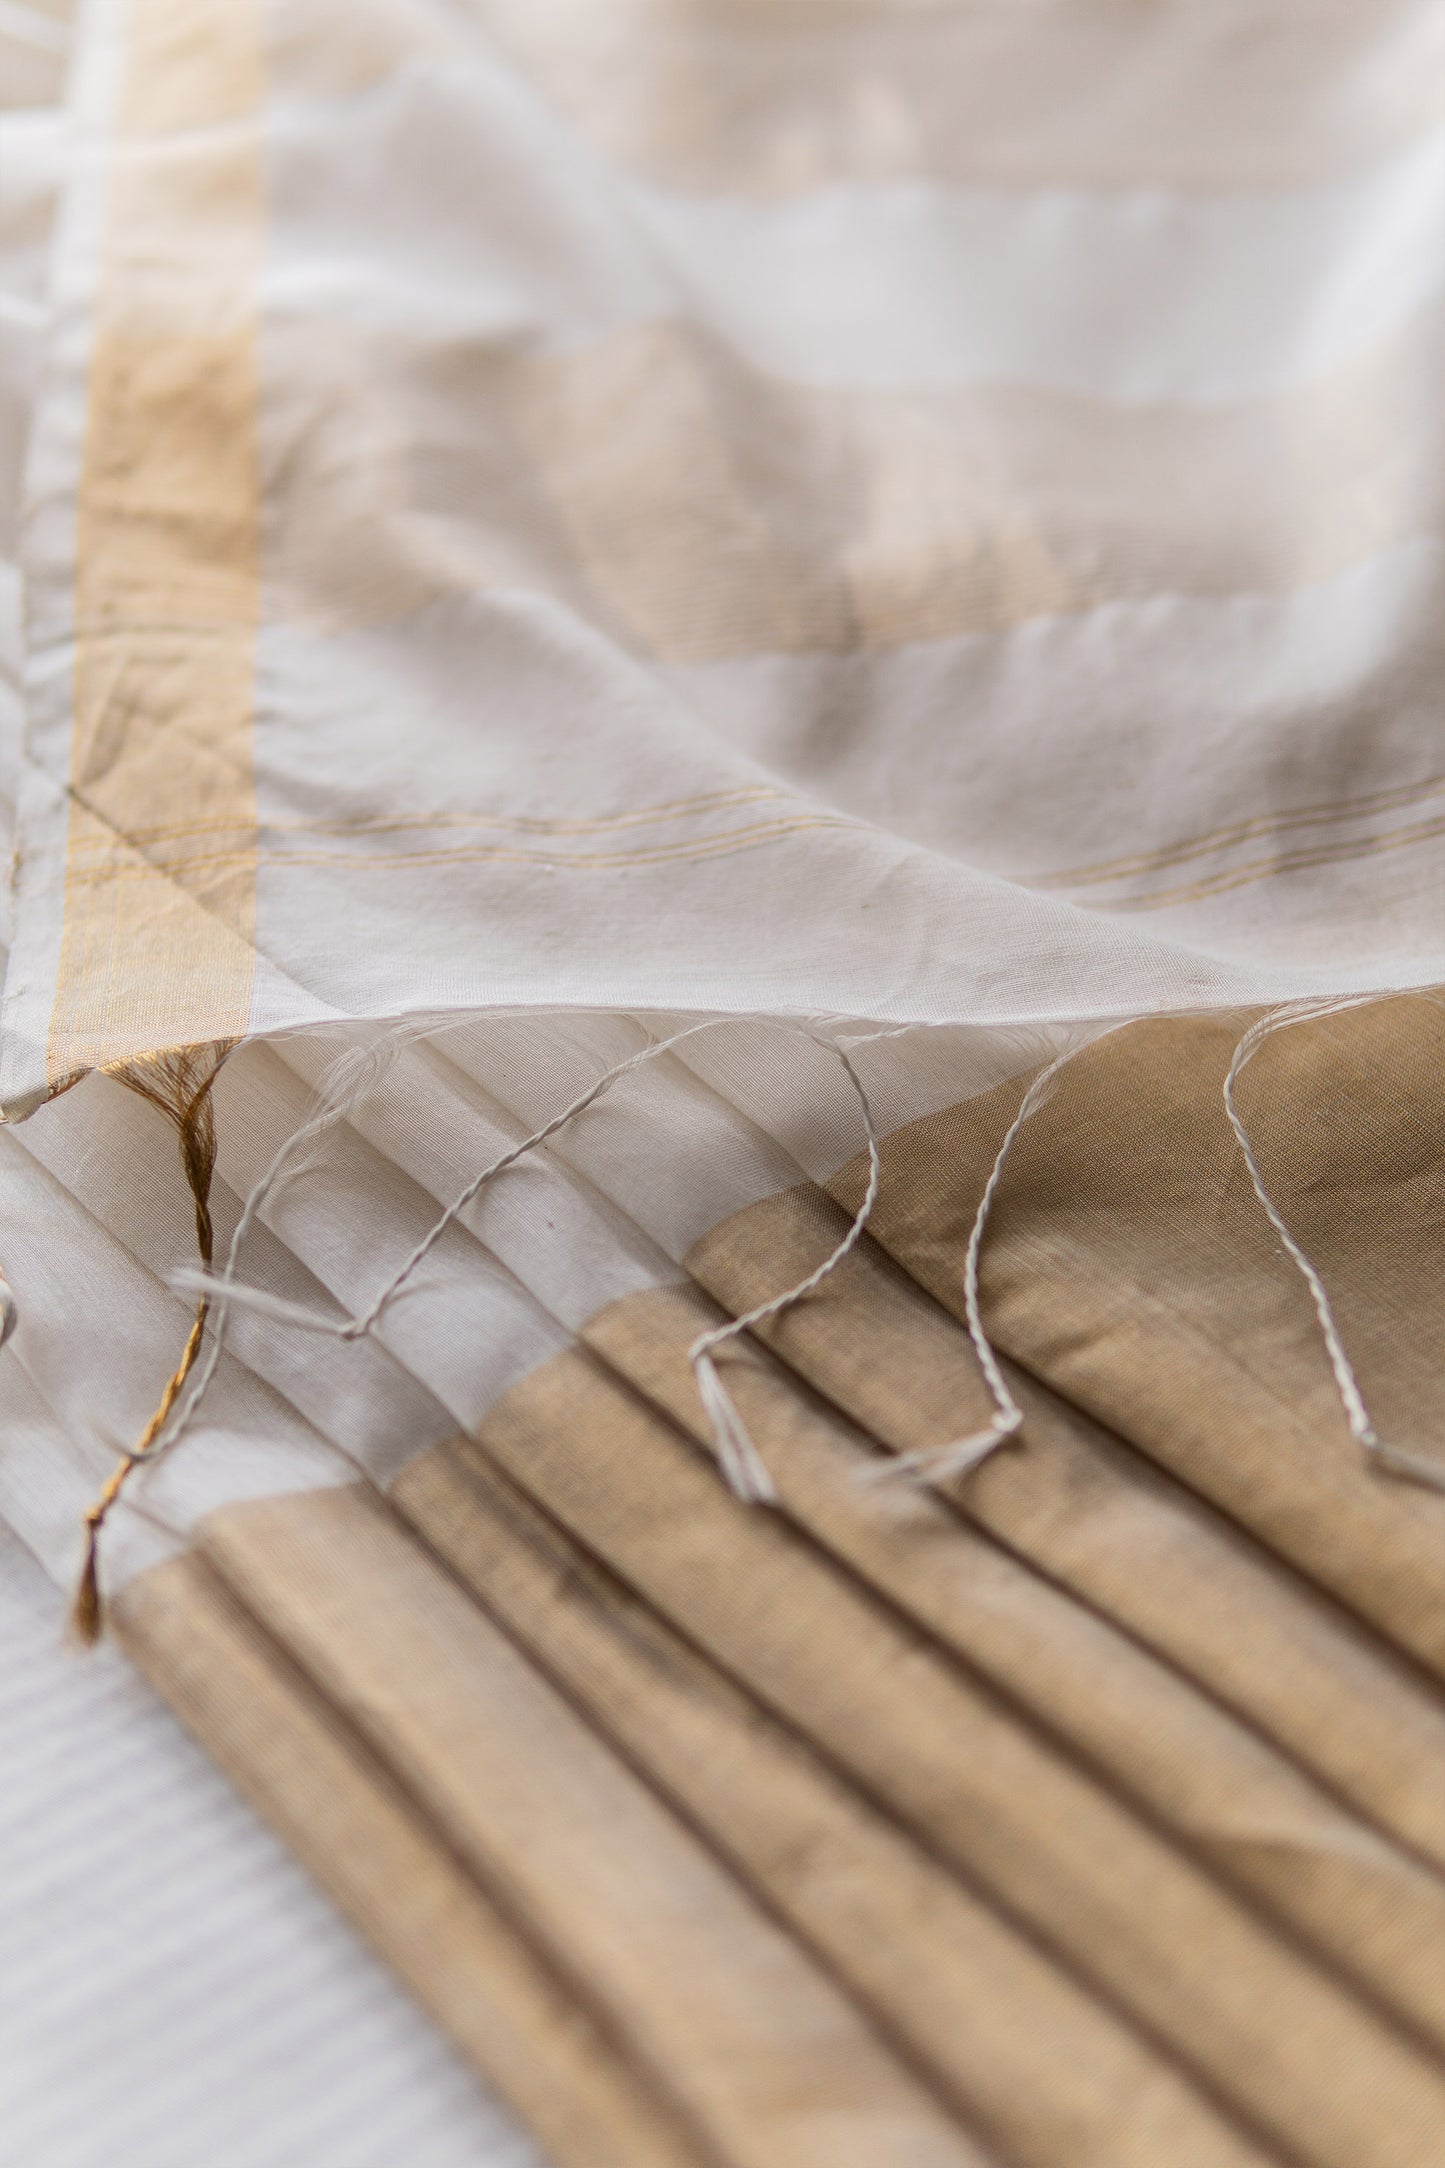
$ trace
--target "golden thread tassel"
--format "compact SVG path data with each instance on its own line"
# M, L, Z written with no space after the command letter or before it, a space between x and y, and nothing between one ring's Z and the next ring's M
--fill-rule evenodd
M198 1253L203 1267L212 1264L214 1238L208 1200L217 1152L210 1092L216 1075L232 1043L120 1064L105 1071L158 1107L178 1130L182 1163L194 1202ZM84 1517L86 1548L72 1609L72 1631L83 1646L95 1645L103 1633L104 1611L99 1578L99 1540L103 1525L132 1471L151 1455L200 1352L210 1301L201 1297L183 1352L139 1441L121 1456Z

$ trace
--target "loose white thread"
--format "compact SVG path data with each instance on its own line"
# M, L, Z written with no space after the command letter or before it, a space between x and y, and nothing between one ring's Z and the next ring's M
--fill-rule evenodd
M807 1033L837 1057L857 1097L865 1129L870 1170L862 1201L845 1234L826 1259L799 1283L726 1324L701 1334L688 1351L699 1395L713 1427L720 1465L728 1482L738 1496L751 1502L773 1502L777 1495L770 1476L718 1372L715 1357L719 1347L812 1293L854 1248L863 1235L877 1199L881 1178L881 1161L876 1128L867 1092L848 1053L838 1042Z
M1319 1272L1292 1234L1265 1186L1247 1131L1235 1107L1234 1088L1242 1072L1267 1037L1288 1026L1339 1013L1384 998L1374 993L1323 1002L1291 1005L1271 1012L1249 1028L1237 1045L1223 1087L1224 1106L1259 1203L1310 1291L1338 1392L1351 1433L1370 1462L1394 1476L1445 1491L1445 1466L1386 1443L1378 1437L1336 1323L1330 1301Z
M350 1110L374 1080L377 1050L371 1049L339 1083L322 1085L324 1102L315 1115L282 1146L248 1199L239 1219L221 1274L208 1274L191 1266L176 1269L169 1282L178 1292L207 1293L219 1320L235 1308L324 1336L351 1341L371 1333L390 1304L449 1227L489 1181L545 1141L604 1094L616 1082L694 1034L732 1019L713 1017L647 1046L606 1072L552 1120L489 1163L449 1205L362 1314L334 1318L234 1279L238 1250L259 1209L290 1157ZM214 1349L201 1380L202 1390L212 1375L219 1350ZM181 1423L175 1423L166 1442L180 1433ZM184 1412L187 1417L200 1392L195 1393Z
M318 1113L282 1146L244 1206L219 1277L187 1269L174 1275L177 1288L210 1295L215 1319L213 1338L155 1451L175 1441L189 1420L219 1361L230 1307L240 1307L305 1330L352 1340L370 1330L411 1272L486 1182L556 1132L624 1076L692 1035L733 1020L715 1016L643 1049L602 1076L557 1117L488 1166L453 1202L363 1316L336 1321L234 1280L240 1244L288 1159L354 1105L393 1046L368 1050ZM1278 1009L1248 1029L1235 1051L1223 1088L1224 1105L1257 1198L1310 1292L1349 1429L1371 1462L1391 1474L1445 1491L1445 1471L1437 1462L1384 1443L1375 1431L1318 1272L1292 1234L1268 1193L1234 1099L1235 1084L1265 1038L1280 1028L1358 1007L1385 997L1374 992ZM718 1346L812 1292L860 1240L876 1203L880 1174L877 1138L867 1094L843 1047L912 1030L907 1026L835 1040L781 1018L777 1023L812 1038L840 1060L860 1101L867 1133L870 1168L864 1199L844 1238L821 1266L795 1287L692 1343L689 1356L723 1471L739 1496L764 1501L776 1496L771 1480L712 1359ZM863 1472L860 1480L874 1482L910 1477L938 1486L974 1469L1022 1426L1023 1420L984 1328L979 1295L979 1261L985 1230L1006 1163L1019 1131L1045 1099L1062 1069L1080 1048L1074 1046L1055 1058L1035 1077L1002 1140L973 1221L965 1258L964 1305L966 1329L995 1407L994 1422L954 1443L900 1454ZM0 1346L14 1327L14 1306L0 1282ZM1127 1018L1093 1037L1124 1028Z
M294 1181L311 1161L302 1155L333 1124L344 1117L390 1065L409 1038L422 1035L425 1026L402 1027L368 1047L348 1049L323 1078L317 1111L281 1144L267 1168L246 1199L227 1248L224 1265L218 1276L186 1268L174 1274L171 1282L177 1289L210 1296L212 1334L166 1424L148 1449L147 1458L153 1459L171 1448L187 1428L214 1375L227 1337L231 1308L244 1307L312 1329L335 1330L330 1321L315 1319L311 1313L235 1281L240 1250L261 1208L283 1174Z
M351 1342L368 1335L443 1234L491 1180L551 1138L623 1078L698 1033L736 1020L713 1016L648 1045L604 1073L555 1117L493 1160L457 1195L362 1314L334 1320L234 1279L239 1248L266 1196L291 1156L352 1107L374 1075L375 1051L371 1049L312 1119L283 1144L243 1208L219 1276L187 1269L173 1275L174 1287L209 1295L217 1325L203 1364L197 1366L191 1389L159 1444L173 1445L187 1424L217 1365L229 1309L242 1308L276 1321ZM718 1371L715 1352L727 1342L811 1293L851 1251L863 1234L877 1198L882 1169L876 1129L867 1092L846 1049L830 1036L788 1019L757 1019L809 1038L838 1059L858 1099L866 1134L870 1172L864 1198L845 1235L826 1259L800 1283L728 1323L701 1334L689 1349L689 1361L711 1428L720 1469L735 1494L750 1503L774 1502L777 1493L761 1456Z
M461 1191L425 1235L366 1311L340 1329L339 1338L358 1339L370 1332L379 1321L386 1308L443 1235L487 1183L551 1137L598 1100L621 1079L698 1032L712 1028L726 1019L709 1018L661 1041L654 1041L606 1072L554 1118L491 1162Z
M992 1423L948 1445L913 1449L862 1469L859 1480L872 1484L912 1478L931 1486L941 1486L972 1471L1022 1428L1023 1415L1008 1386L983 1323L979 1291L979 1261L984 1234L1003 1172L1018 1133L1049 1095L1059 1073L1081 1048L1070 1046L1039 1072L1029 1087L1002 1140L976 1210L965 1255L963 1282L965 1325L995 1409ZM1126 1019L1093 1036L1087 1043L1124 1027Z

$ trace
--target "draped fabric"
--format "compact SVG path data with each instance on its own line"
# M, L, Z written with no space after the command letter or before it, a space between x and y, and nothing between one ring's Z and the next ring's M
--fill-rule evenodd
M432 7L426 0L265 10L258 0L92 0L74 71L72 160L49 269L53 319L28 463L27 706L2 1098L14 1117L91 1065L329 1018L538 1005L806 1013L930 1023L1050 1021L1426 982L1440 975L1438 360L1445 172L1434 8L958 7Z
M0 805L14 848L0 1062L0 1265L18 1320L0 1359L0 1513L67 1586L99 1486L163 1417L89 1546L115 1638L564 2168L1436 2168L1445 2157L1445 1248L1445 780L1439 723L1444 18L1432 6L729 3L88 0L69 40L58 13L0 31L31 71L0 121L7 670ZM775 1496L734 1496L739 1431Z

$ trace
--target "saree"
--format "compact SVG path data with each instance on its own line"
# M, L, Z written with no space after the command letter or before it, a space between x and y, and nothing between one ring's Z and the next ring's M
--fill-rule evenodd
M73 27L62 121L6 127L21 157L0 253L19 335L6 415L16 466L5 793L15 846L0 1040L3 1516L150 1680L562 2165L615 2168L1432 2168L1445 2130L1445 1626L1442 1622L1445 830L1440 742L1441 15L1432 7L717 3L90 0Z

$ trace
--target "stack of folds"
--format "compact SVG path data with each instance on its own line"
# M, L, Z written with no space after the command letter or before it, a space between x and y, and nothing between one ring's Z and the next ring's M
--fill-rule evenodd
M0 115L6 668L0 811L16 845L0 1067L0 1261L19 1319L0 1359L0 1511L64 1585L81 1569L86 1508L152 1419L196 1314L196 1211L214 1226L200 1361L99 1529L99 1586L115 1637L565 2168L1430 2168L1445 2162L1445 1004L1445 783L1438 720L1444 70L1434 6L877 4L370 0L91 0L74 32L26 5L22 96ZM698 1344L735 1319L715 1373L775 1497L744 1501ZM987 1349L1023 1421L956 1474L938 1457L995 1422ZM1281 1003L1280 1025L1232 1072L1242 1034Z

